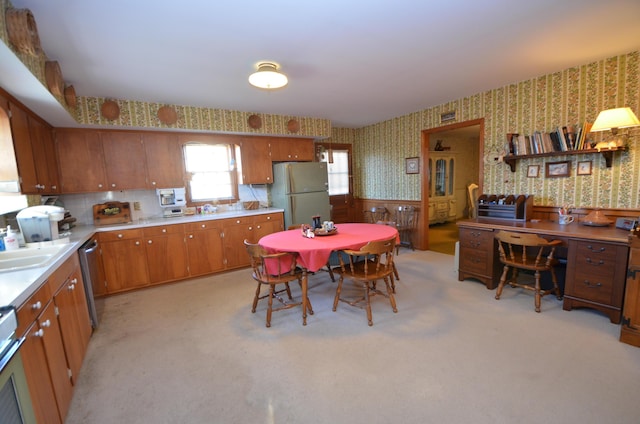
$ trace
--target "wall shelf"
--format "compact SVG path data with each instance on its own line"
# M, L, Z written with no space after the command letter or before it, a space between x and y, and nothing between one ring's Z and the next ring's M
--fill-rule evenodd
M609 168L612 166L613 153L617 151L627 151L627 146L603 149L586 149L550 152L546 153L522 155L507 155L503 157L504 162L508 164L512 172L516 172L516 162L521 159L545 157L552 157L572 155L583 154L601 154L605 159L606 167Z

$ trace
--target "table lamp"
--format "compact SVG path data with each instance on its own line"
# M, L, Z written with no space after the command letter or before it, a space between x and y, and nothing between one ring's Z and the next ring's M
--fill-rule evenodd
M610 130L612 135L610 139L601 142L596 145L596 148L606 148L621 147L625 145L626 141L626 134L619 134L617 129L640 126L640 122L632 110L628 107L623 107L621 108L616 108L601 111L595 121L590 131L593 132Z

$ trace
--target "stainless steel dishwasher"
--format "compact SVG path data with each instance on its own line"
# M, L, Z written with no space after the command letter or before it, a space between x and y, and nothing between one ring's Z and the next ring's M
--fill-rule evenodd
M94 299L94 289L100 283L99 279L98 264L98 242L96 238L92 238L82 245L78 251L81 267L82 276L84 281L85 290L91 323L94 330L98 327L99 317L102 313L102 299Z

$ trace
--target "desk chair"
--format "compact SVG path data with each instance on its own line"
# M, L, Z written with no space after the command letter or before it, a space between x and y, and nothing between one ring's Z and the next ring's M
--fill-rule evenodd
M520 233L507 231L500 231L494 236L498 242L500 260L504 267L496 293L495 299L499 299L506 283L513 287L518 287L533 291L535 295L535 311L540 312L541 297L554 292L558 300L562 299L554 269L554 265L558 262L553 258L556 246L563 244L561 240L549 241L535 234ZM535 282L533 286L529 284L519 283L517 279L519 269L534 271ZM554 289L549 290L540 290L540 278L541 272L550 272ZM507 273L512 270L511 277L507 282Z
M292 302L292 296L289 284L291 282L297 280L302 291L303 277L302 269L296 268L296 254L285 252L269 254L261 245L249 243L247 239L243 241L251 261L252 273L253 279L258 282L252 306L252 313L256 313L256 308L259 300L268 299L268 304L266 316L266 327L271 327L271 322L272 312L292 308L298 306L302 306L302 300L299 302ZM260 293L262 284L269 286L269 292L262 295ZM278 300L282 306L273 309L273 298ZM312 306L307 297L307 306L311 315L313 314ZM284 293L286 293L288 300L280 296ZM306 325L303 312L303 325ZM267 264L269 264L269 270L267 270Z
M388 298L393 311L397 313L396 303L391 286L393 279L393 255L396 241L395 237L386 240L369 242L359 250L340 250L349 261L346 265L342 254L338 256L340 261L340 266L334 269L340 276L334 299L333 310L335 312L340 301L356 307L366 309L369 327L373 325L370 298L378 294ZM352 280L363 287L364 293L361 298L349 299L341 297L342 286L345 278ZM376 280L384 280L386 287L386 293L376 288Z
M467 197L468 205L468 218L472 219L477 217L477 209L478 191L479 187L476 183L472 183L468 185L467 189L468 199Z
M330 262L330 258L329 261L326 266L332 282L336 282L333 271L331 267ZM302 224L295 224L287 226L287 230L297 230L301 231Z

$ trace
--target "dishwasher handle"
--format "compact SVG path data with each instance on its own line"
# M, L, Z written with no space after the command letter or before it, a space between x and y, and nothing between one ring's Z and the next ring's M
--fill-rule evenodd
M85 254L90 254L94 252L95 252L98 247L98 243L97 239L93 239L91 243L88 243L83 246L83 250Z

